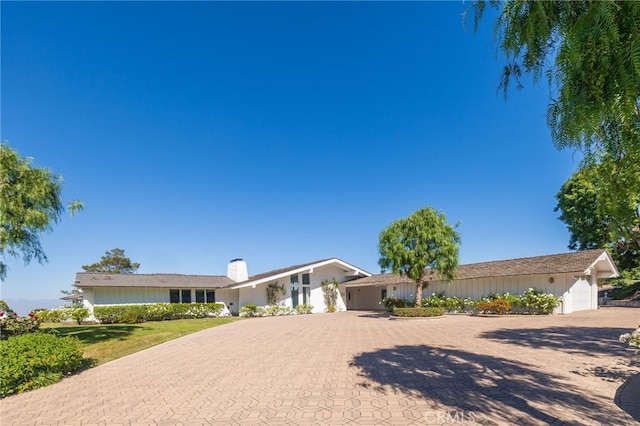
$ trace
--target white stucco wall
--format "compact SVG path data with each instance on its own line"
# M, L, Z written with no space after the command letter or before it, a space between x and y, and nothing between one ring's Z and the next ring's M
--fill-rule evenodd
M302 275L309 272L310 288L310 299L307 303L312 305L314 313L325 312L324 296L321 286L322 281L334 278L339 282L344 282L348 279L344 270L337 266L333 265L326 265L321 267L315 268L311 271L307 270L298 273L298 295L299 304L303 304L302 287ZM278 296L278 305L293 307L292 300L290 279L291 273L278 279L258 284L254 287L249 286L239 289L239 306L240 308L249 303L252 303L258 306L263 306L267 305L267 285L276 282L280 285L284 285L286 294ZM342 311L346 310L345 299L345 291L341 288L339 294L337 304L337 310Z
M259 285L255 287L247 287L239 289L239 308L241 308L247 304L254 304L257 306L265 306L267 303L267 292L266 294L267 283Z
M240 306L239 303L239 290L235 289L215 289L215 301L218 302L224 303L232 314L238 314Z

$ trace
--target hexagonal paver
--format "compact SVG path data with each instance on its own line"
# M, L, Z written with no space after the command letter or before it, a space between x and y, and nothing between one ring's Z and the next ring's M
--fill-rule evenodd
M360 312L250 319L199 332L96 367L49 387L3 399L0 403L1 425L87 424L91 425L144 424L252 424L261 425L334 424L338 425L375 424L393 425L460 424L638 424L640 415L633 412L634 394L640 386L640 365L633 353L616 339L640 323L640 309L605 308L562 316L510 316L503 319L452 315L437 321L394 321Z

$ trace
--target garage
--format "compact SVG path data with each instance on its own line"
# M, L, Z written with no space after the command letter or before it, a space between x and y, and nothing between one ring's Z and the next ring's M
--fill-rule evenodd
M346 302L347 310L381 310L385 307L380 303L386 296L386 286L360 285L355 285L343 284L345 293L344 295Z
M592 309L592 289L590 284L585 277L580 277L571 287L570 291L572 312Z

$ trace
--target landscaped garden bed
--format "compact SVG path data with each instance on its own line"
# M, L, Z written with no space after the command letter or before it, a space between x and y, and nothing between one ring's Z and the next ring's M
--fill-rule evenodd
M515 295L507 293L501 294L493 293L478 300L456 297L448 297L443 293L432 293L432 295L422 299L421 307L426 308L441 308L446 314L472 314L486 316L513 314L550 314L559 307L562 299L552 294L545 293L535 289L531 288L521 295ZM415 306L414 300L395 298L387 298L381 302L389 313L398 309Z

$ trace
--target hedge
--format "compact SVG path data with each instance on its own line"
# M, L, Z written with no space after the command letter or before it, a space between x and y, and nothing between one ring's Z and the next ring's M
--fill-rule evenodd
M193 304L161 303L157 304L124 305L102 306L98 306L94 308L94 318L104 324L128 324L139 323L147 321L160 321L178 319L217 317L223 315L224 303L197 303Z
M82 367L82 352L80 348L80 343L76 338L68 337L60 337L54 334L38 332L16 336L0 342L0 396L5 396L49 385L58 382L64 375Z
M436 307L418 308L412 307L414 308L393 308L393 315L400 317L431 317L440 316L444 315L445 311L443 307Z

